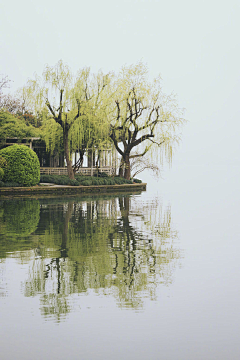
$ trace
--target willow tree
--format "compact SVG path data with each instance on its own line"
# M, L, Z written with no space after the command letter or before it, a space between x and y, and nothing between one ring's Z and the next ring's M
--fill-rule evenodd
M72 152L79 152L79 161L73 165L74 172L82 166L83 162L83 156L86 151L93 151L98 150L98 154L110 144L109 131L109 124L107 116L107 112L109 101L111 97L110 86L112 75L109 73L105 75L100 71L96 74L91 74L89 68L81 70L78 74L75 86L75 95L76 99L84 99L87 103L86 111L74 122L69 134L70 144Z
M130 180L130 160L137 157L142 157L149 152L156 158L156 154L160 154L159 160L162 162L165 158L170 164L172 156L172 150L174 143L179 142L179 136L177 132L178 127L183 124L182 111L178 106L175 98L171 95L166 95L162 90L161 80L160 76L155 79L151 82L148 78L148 71L145 65L141 62L136 65L122 68L114 83L114 100L110 114L111 122L111 131L110 136L114 144L116 149L121 156L121 162L119 171L119 175L124 177Z
M70 140L74 148L80 148L84 141L88 147L92 133L92 129L95 129L95 136L100 144L105 137L104 135L108 130L103 114L105 107L105 97L110 77L100 72L96 76L91 76L89 68L85 68L79 71L74 77L68 66L60 60L54 67L46 66L41 77L36 76L34 80L29 80L24 90L31 102L32 111L42 115L43 120L44 136L48 149L52 150L60 144L62 138L64 152L64 156L66 161L69 179L74 179L74 173L72 165L71 156ZM86 134L88 134L88 138L86 142Z

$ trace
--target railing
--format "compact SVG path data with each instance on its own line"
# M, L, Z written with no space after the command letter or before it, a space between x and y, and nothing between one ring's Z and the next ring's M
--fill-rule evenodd
M40 174L55 175L67 175L67 167L40 167ZM83 175L90 176L91 176L98 172L97 171L97 168L94 168L82 167L75 173ZM99 167L98 169L100 172L104 172L110 176L115 175L115 168L113 167Z

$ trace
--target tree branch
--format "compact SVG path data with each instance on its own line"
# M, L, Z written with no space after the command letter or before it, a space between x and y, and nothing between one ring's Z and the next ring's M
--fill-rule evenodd
M154 141L155 140L149 139L151 142L159 146L161 146L165 141L164 139L163 141L159 143Z
M56 120L57 118L54 111L51 106L48 99L46 99L46 102L45 102L49 110L53 116L56 121L58 120Z
M138 145L144 141L146 140L154 137L154 135L150 134L145 134L147 135L142 135L140 138L135 141L131 143L131 148L132 148Z
M118 147L118 142L117 142L115 134L113 129L112 128L112 132L110 136L110 137L114 143L116 149L122 157L123 155L124 157L124 154L122 150Z

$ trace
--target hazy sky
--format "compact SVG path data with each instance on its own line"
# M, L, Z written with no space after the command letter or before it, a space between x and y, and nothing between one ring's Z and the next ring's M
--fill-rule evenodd
M177 351L180 355L179 359L187 358L191 350L200 357L223 359L228 352L230 359L236 359L239 352L233 353L239 346L239 308L239 290L238 285L239 275L240 132L240 0L67 0L0 0L0 74L7 74L12 81L12 91L23 85L34 73L41 74L45 64L54 65L61 59L74 71L89 65L93 71L118 71L122 65L135 63L141 59L148 64L151 76L161 74L166 92L176 92L180 107L186 108L185 116L189 121L183 130L183 140L173 159L172 170L165 170L164 179L156 183L148 175L141 178L148 182L148 192L142 196L159 191L164 200L172 204L172 218L180 235L181 247L184 251L182 274L177 273L174 287L168 289L168 299L161 289L160 304L161 308L149 307L150 311L146 312L144 330L142 314L134 314L141 317L139 332L150 353L159 347L154 344L155 339L163 345L163 350ZM72 352L72 345L79 340L79 332L66 331L80 318L73 315L74 322L67 320L67 327L54 326L54 337L46 340L54 349L59 345L54 339L70 339L62 349L63 357L66 351ZM126 319L121 309L122 328L117 326L117 332L123 339L121 343L117 338L114 356L125 349L122 345L125 339L131 340L127 349L131 351L137 343L131 324L136 324L136 320L128 311ZM102 349L109 339L105 336L107 324L100 335L94 318L102 319L104 306L99 310L98 306L93 307L94 328L98 333L93 339L103 340L97 349ZM42 321L38 329L36 341L44 342L45 325ZM82 310L80 323L92 326L91 315L83 317ZM154 329L156 323L161 323L162 338ZM32 330L24 325L20 337ZM20 328L21 322L17 321L13 331ZM164 186L168 192L164 199ZM213 351L219 355L212 358ZM16 352L16 346L9 349ZM107 316L103 323L108 324ZM187 356L180 357L184 351ZM17 339L17 343L26 344ZM130 326L126 328L126 320ZM90 345L85 341L84 346Z
M117 70L124 64L132 64L141 59L148 64L150 73L153 77L161 72L166 92L176 92L180 106L186 108L185 116L189 121L183 132L183 142L176 156L182 166L201 164L239 164L239 148L240 114L239 106L240 54L239 38L240 30L240 0L219 1L215 0L202 1L182 0L108 0L70 1L43 0L39 2L28 0L1 0L0 11L0 49L0 74L7 74L12 81L12 91L21 86L36 72L40 75L45 64L54 65L61 58L75 71L84 66L90 66L94 72L100 68L104 71Z

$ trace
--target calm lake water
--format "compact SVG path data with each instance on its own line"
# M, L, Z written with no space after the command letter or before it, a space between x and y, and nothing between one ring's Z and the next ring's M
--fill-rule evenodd
M239 181L223 167L193 168L187 170L182 177L175 178L174 173L168 181L150 182L147 191L140 194L88 197L0 200L0 359L6 359L128 359L167 359L172 360L201 359L240 359L240 304L239 217Z

